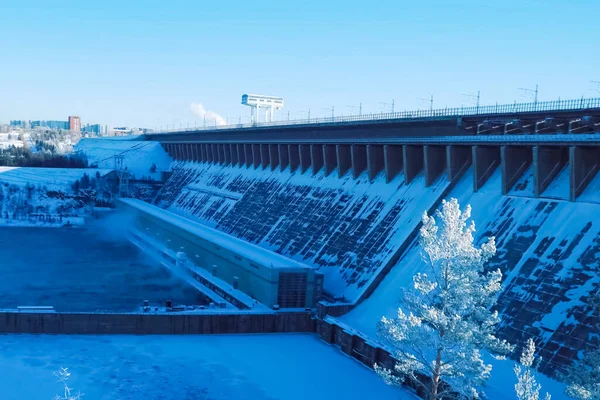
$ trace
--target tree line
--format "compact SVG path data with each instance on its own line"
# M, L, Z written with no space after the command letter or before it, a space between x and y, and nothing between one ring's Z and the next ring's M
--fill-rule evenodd
M11 146L5 149L0 149L0 166L29 167L71 168L84 168L88 167L87 160L80 156L64 155L55 153L51 149L52 145L42 145L41 148L46 150L33 153L27 147L21 147Z

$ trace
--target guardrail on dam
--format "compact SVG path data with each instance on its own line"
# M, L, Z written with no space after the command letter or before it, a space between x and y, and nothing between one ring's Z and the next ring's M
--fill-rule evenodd
M502 130L505 133L523 132L536 133L552 130L563 132L579 131L583 122L589 118L597 118L600 114L600 98L581 98L576 99L527 103L499 104L486 106L468 107L367 114L306 119L224 125L205 125L201 127L182 127L158 131L147 136L151 140L184 140L196 136L212 140L223 140L273 138L299 138L308 139L322 137L391 137L400 135L407 136L437 136L447 134L457 134L462 131L478 133Z

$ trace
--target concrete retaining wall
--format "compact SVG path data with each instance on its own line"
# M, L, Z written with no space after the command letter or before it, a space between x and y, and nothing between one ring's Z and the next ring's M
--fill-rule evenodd
M393 371L396 361L389 352L380 347L375 344L369 342L364 338L333 323L318 319L316 325L316 330L318 335L325 341L330 344L338 346L342 352L356 359L369 368L373 368L375 364ZM406 386L415 390L420 397L424 396L421 387L407 379L405 382Z
M369 368L373 368L375 363L381 367L389 369L393 371L397 361L389 352L381 347L377 344L369 341L364 337L351 330L348 330L343 327L325 320L319 319L316 322L316 332L325 342L339 347L341 351L351 357L355 358ZM423 376L419 378L422 383L413 380L409 377L405 378L404 386L413 389L418 397L425 398L426 394L423 385L428 385L428 378ZM440 383L444 386L444 382Z
M67 313L53 313L13 312L0 312L0 333L59 334L206 334L263 333L315 332L315 322L311 314L307 312L286 312L263 314L237 313L225 314L208 313L202 314L153 314L139 313L135 314Z

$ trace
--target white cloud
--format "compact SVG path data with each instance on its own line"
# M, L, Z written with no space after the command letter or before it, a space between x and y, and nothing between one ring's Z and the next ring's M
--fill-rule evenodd
M202 103L198 103L194 102L195 103L190 104L190 109L193 113L201 118L206 118L207 124L210 120L212 126L212 122L214 122L218 125L225 125L226 123L225 119L221 116L215 112L206 110Z

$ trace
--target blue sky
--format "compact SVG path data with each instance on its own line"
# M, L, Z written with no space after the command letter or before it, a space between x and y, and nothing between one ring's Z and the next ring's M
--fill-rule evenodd
M158 126L201 123L202 118L191 112L191 103L202 103L205 108L231 120L249 116L249 109L239 104L243 92L284 96L291 119L300 117L310 108L312 116L331 115L325 108L335 106L336 115L352 113L348 105L363 104L363 112L380 112L383 106L378 103L395 101L397 110L425 108L429 105L418 99L434 94L434 108L469 105L471 100L462 94L481 92L481 104L508 103L527 100L518 88L540 86L540 100L597 96L590 81L600 81L600 29L592 18L600 13L600 1L469 1L334 1L320 0L267 2L245 1L128 1L0 0L0 122L15 119L65 119L69 115L81 115L83 122L153 127Z

